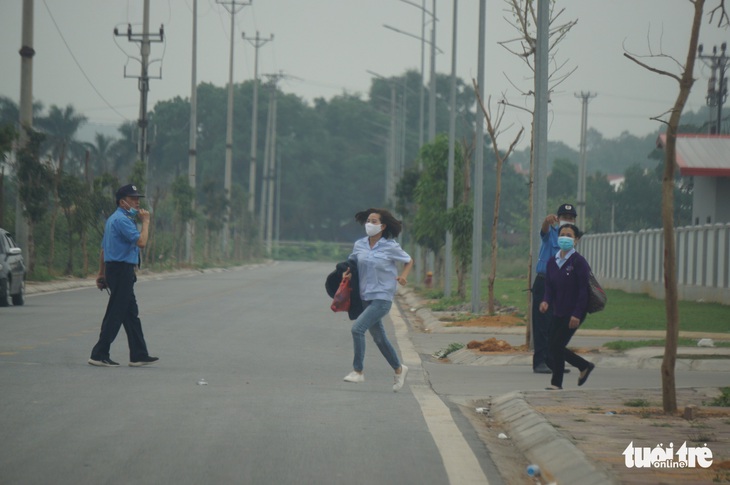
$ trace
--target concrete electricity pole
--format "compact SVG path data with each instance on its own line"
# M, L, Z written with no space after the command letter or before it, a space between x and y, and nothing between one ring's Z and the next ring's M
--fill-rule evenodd
M147 105L150 79L161 79L161 74L151 78L149 75L149 64L150 46L151 42L163 42L164 38L164 29L162 25L160 26L159 33L152 39L149 32L149 18L150 0L144 0L143 15L143 31L140 35L132 32L131 24L129 24L126 33L119 33L117 28L114 29L114 36L126 36L129 42L137 42L140 44L141 64L140 76L128 76L125 68L123 77L138 78L138 88L140 92L140 102L138 124L139 133L138 146L138 154L139 158L145 165L145 182L149 194L149 173L147 156L149 152L149 145L147 141L148 124L147 111Z
M712 70L712 74L708 82L708 89L706 97L707 107L717 107L715 125L710 128L710 134L721 134L722 130L722 108L727 98L728 92L728 81L725 75L728 65L728 56L726 55L727 43L723 42L721 45L721 53L717 55L717 46L713 46L713 55L703 55L703 44L698 45L698 57L704 61Z
M473 213L472 260L471 312L478 315L481 310L480 300L482 267L482 247L483 177L484 115L483 111L477 107L475 134L475 153ZM486 0L479 0L478 62L477 73L477 82L480 98L484 100L484 82L485 74L484 69L485 45Z
M276 170L275 161L276 161L277 101L278 88L277 87L278 80L285 76L281 74L266 75L269 79L269 85L271 89L267 121L267 125L262 182L260 205L259 233L262 240L265 240L265 244L267 255L271 255L272 248L273 216L274 186Z
M531 216L531 244L530 248L532 273L528 281L532 281L536 266L541 242L539 225L547 213L547 121L549 94L548 90L549 70L549 2L540 1L538 5L537 22L537 43L535 77L534 83L535 87L534 124L533 134L534 144L534 166L532 184L533 202Z
M246 37L245 33L241 34L243 39L249 41L255 50L254 63L254 79L253 96L252 119L252 131L251 140L250 163L249 186L248 206L248 210L253 216L255 213L255 199L256 177L257 151L257 131L258 109L258 88L259 84L258 75L258 49L268 42L274 40L274 36L272 33L269 38L260 38L258 30L255 37Z
M227 216L224 223L223 232L222 248L223 254L227 257L229 254L229 224L232 212L231 200L232 158L233 134L233 73L235 16L242 8L251 4L253 0L246 2L238 2L235 0L217 0L218 3L224 6L231 16L230 31L229 72L227 114L226 147L224 177L224 189L226 193L226 198L228 202Z
M447 185L447 211L453 209L454 197L455 144L455 118L456 104L455 100L456 92L456 63L457 41L457 26L458 0L454 0L453 9L452 48L450 100L449 135L448 158ZM453 259L452 252L453 236L450 230L446 232L445 248L444 294L447 298L451 296L451 286Z
M19 116L19 142L18 149L22 149L27 141L26 129L31 129L33 124L33 112L32 108L33 100L33 57L35 53L33 45L34 5L33 0L23 0L21 46L19 53L21 57L21 76ZM30 255L28 251L28 225L23 213L23 205L19 195L16 197L15 238L23 252L26 264L31 267Z
M188 183L195 194L196 182L196 153L197 131L197 67L196 63L197 57L197 0L193 0L192 54L191 94L190 103L191 107L190 116ZM186 254L185 258L188 264L192 264L194 260L195 217L186 223L186 239L185 244ZM193 194L192 208L195 209L195 197Z
M577 220L585 226L586 216L586 151L587 111L589 100L597 96L589 92L581 92L580 95L575 94L575 98L582 98L582 113L581 122L580 145L580 158L578 175L577 196L576 204Z

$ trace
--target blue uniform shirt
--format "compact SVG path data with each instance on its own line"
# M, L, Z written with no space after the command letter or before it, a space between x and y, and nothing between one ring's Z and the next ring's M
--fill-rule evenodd
M102 244L105 262L123 262L136 265L139 263L139 249L136 244L141 235L134 221L123 208L118 207L116 211L107 219Z
M539 252L536 270L537 274L545 274L547 269L547 262L554 257L555 253L559 251L558 240L559 228L551 225L549 228L547 233L540 233L541 239L542 240Z
M409 263L412 258L405 252L395 240L382 238L371 249L367 236L356 241L350 258L356 257L359 276L360 293L361 299L365 301L380 300L392 301L396 292L398 271L395 262Z

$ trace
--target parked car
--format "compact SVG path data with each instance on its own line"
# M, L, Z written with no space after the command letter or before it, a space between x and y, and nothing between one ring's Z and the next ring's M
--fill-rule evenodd
M22 250L17 245L10 234L5 230L0 227L0 306L8 306L11 300L14 305L24 305L26 269L22 255Z

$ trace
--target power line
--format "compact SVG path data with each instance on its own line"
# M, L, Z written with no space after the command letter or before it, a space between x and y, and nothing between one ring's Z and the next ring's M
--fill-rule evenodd
M100 92L96 87L84 70L68 44L59 27L52 13L45 0L42 1L58 33L72 58L86 80L102 101L113 111L123 119L127 121L131 121L123 115L112 106Z

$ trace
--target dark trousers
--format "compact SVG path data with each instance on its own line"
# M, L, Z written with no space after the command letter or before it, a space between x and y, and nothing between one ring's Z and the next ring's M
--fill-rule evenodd
M552 371L551 385L562 387L563 378L566 362L582 371L589 367L589 362L576 354L566 347L577 329L571 329L569 326L570 316L562 317L558 317L552 316L551 327L549 342L549 359L548 364Z
M552 309L549 309L547 313L541 313L538 308L543 299L545 290L545 276L539 275L535 278L532 290L532 330L534 350L533 357L533 370L542 364L549 365L548 361L549 345L549 337Z
M95 360L110 359L110 347L123 324L126 333L129 347L130 362L135 362L148 356L148 353L138 313L138 307L134 293L134 285L136 278L133 264L118 262L106 262L105 267L105 278L110 291L110 296L101 328L99 339L92 351L91 358Z

